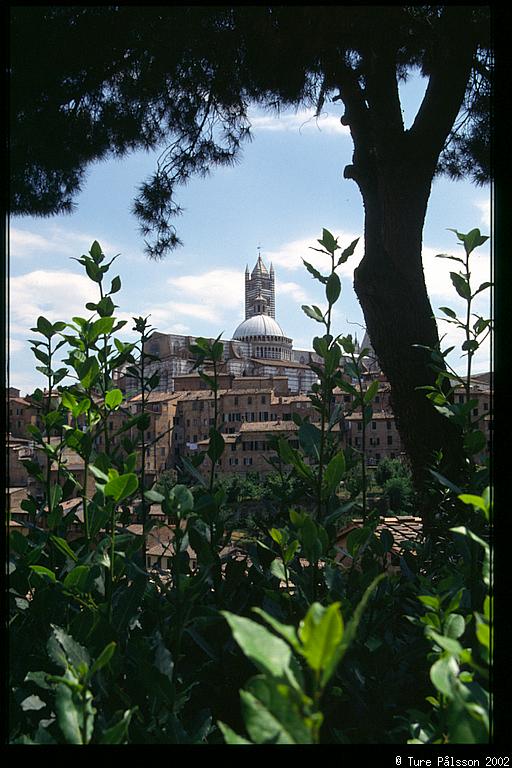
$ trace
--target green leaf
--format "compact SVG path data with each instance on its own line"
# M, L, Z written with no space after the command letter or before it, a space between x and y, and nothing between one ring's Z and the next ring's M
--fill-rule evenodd
M378 392L379 382L378 380L374 380L371 384L366 391L364 395L364 403L366 404L370 403Z
M449 230L456 233L458 238L464 245L465 250L467 255L468 255L476 248L482 245L489 239L488 236L482 236L479 229L475 228L466 234L460 233L455 230Z
M199 485L204 486L206 485L205 479L193 464L189 460L184 457L181 457L181 462L184 468L188 473Z
M484 450L487 442L484 433L478 430L476 430L467 433L464 437L464 448L467 454L473 455L480 452Z
M30 565L29 568L41 577L45 577L49 579L52 583L56 583L56 577L54 572L43 566L37 565Z
M211 460L215 464L220 458L224 450L225 444L224 439L222 435L218 430L211 426L209 433L210 438L208 447L207 454Z
M180 518L186 515L186 514L194 509L194 498L192 492L185 485L179 484L172 488L169 494L169 500L172 510L176 512Z
M75 562L79 561L77 557L70 547L66 540L62 538L55 535L50 535L50 539L55 546L65 555L70 558Z
M227 745L234 744L243 744L248 745L252 744L252 742L239 735L226 724L219 720L217 723L221 731L225 741Z
M250 737L257 744L308 744L313 742L312 736L303 719L297 705L291 698L291 692L289 688L277 684L275 680L265 678L258 676L249 682L248 689L240 692L241 706L245 724Z
M137 707L125 711L121 719L116 723L103 731L99 743L102 744L125 744L128 738L128 730L131 719Z
M326 296L328 301L331 306L337 301L341 292L341 282L338 275L334 271L329 277L328 281L326 285Z
M50 501L49 507L50 513L57 507L61 500L63 495L62 487L59 485L54 485L50 491L50 497L49 501Z
M439 610L441 601L437 595L422 595L417 597L425 606Z
M449 480L442 475L436 471L429 468L429 472L435 477L440 484L452 491L458 494L462 493L462 489L461 489Z
M106 646L94 662L91 671L91 676L109 663L116 649L116 642L112 641Z
M270 571L272 575L276 577L279 581L284 583L286 580L286 573L284 564L282 560L276 558L272 562L270 566Z
M50 364L49 363L49 357L48 353L46 353L39 349L34 347L32 351L35 357L40 361L46 365Z
M471 340L465 340L462 345L462 350L471 352L475 352L479 347L480 346L478 341L474 339L469 339Z
M286 565L291 562L297 551L300 545L298 540L293 540L286 548L283 554L283 558Z
M385 572L376 577L366 589L351 618L346 625L342 640L337 649L335 656L332 661L333 669L339 664L355 638L359 624L367 604L372 594L380 582L386 577Z
M314 278L318 280L324 284L326 284L328 280L328 277L321 274L315 267L303 259L303 263L306 268Z
M322 433L319 428L309 422L303 422L298 432L298 436L300 444L306 454L316 460L319 460Z
M54 334L54 329L52 324L43 316L39 316L36 324L36 328L30 330L35 330L39 332L47 338L50 339Z
M335 492L345 472L345 457L343 451L339 451L329 462L325 470L323 478L327 496Z
M234 638L243 652L256 666L262 672L280 678L284 678L294 682L297 688L297 682L291 670L291 649L285 642L254 621L225 611L221 611L231 629Z
M322 235L322 239L318 241L320 245L324 248L332 255L339 247L337 241L329 230L323 228Z
M338 258L337 266L338 266L347 261L349 257L353 254L358 243L360 238L356 238L346 249L344 249L339 259Z
M96 308L98 313L102 317L106 317L112 315L115 309L115 306L110 296L106 296L97 304Z
M460 494L458 497L463 503L474 506L473 507L481 509L486 515L488 518L488 504L484 497L471 494Z
M123 392L119 389L114 389L107 392L105 396L105 403L110 410L117 408L123 401Z
M74 744L84 744L81 731L82 719L78 707L80 706L76 696L68 686L64 684L59 684L56 689L55 702L57 721L67 743Z
M87 390L91 388L95 382L100 372L100 367L97 358L93 356L91 356L82 363L77 366L77 372L82 386Z
M444 634L450 638L457 639L463 635L466 627L463 615L451 613L453 614L449 614L445 621L444 626Z
M321 678L323 688L334 671L333 661L339 645L342 641L344 628L340 608L340 603L333 603L326 608L317 603L313 603L299 627L298 633L301 644L300 653L304 656L310 668L316 672L324 672Z
M390 552L393 546L394 542L394 538L391 532L387 529L383 529L380 534L380 540L383 547L384 553Z
M462 298L467 299L471 299L471 291L470 286L466 278L459 274L454 272L450 272L450 276L453 284L457 292Z
M125 632L133 618L137 615L146 589L147 579L145 574L137 575L129 587L123 586L115 592L113 600L113 623L120 637Z
M95 240L92 244L89 252L91 257L95 263L101 263L104 257L103 256L101 247L98 241Z
M70 635L60 627L52 624L52 634L49 639L47 645L48 654L55 662L65 670L70 666L76 671L86 669L90 666L90 658L87 649L81 645Z
M439 646L445 651L453 656L458 657L461 653L463 649L459 642L455 639L438 633L430 627L427 631L428 636Z
M93 323L90 331L89 338L91 342L98 338L101 335L108 335L112 330L115 320L111 317L101 317Z
M368 527L363 527L361 528L356 528L349 533L347 537L346 546L347 550L352 557L355 558L364 544L367 542L372 533L371 529Z
M87 259L85 262L85 268L88 276L93 282L101 283L103 277L103 273L100 267L91 259Z
M85 593L89 591L88 586L90 570L90 566L82 565L78 565L68 573L64 580L64 587L81 593Z
M118 503L133 494L138 489L138 478L136 474L132 473L126 473L112 478L104 487L104 492L106 496L112 496L117 504Z
M269 533L272 539L280 546L284 543L285 543L284 535L283 531L280 530L275 528L270 528Z
M459 669L457 662L453 656L443 656L435 662L430 671L430 678L436 689L441 693L452 699L454 690L456 683L456 679Z
M314 306L310 307L306 305L302 305L302 308L306 315L316 321L325 324L324 317L321 311L318 307Z
M294 650L298 651L300 646L295 629L292 625L285 625L260 608L254 607L252 611L262 617L271 627L287 641Z
M113 294L118 292L121 288L121 280L119 276L115 276L112 281L111 283L110 294Z

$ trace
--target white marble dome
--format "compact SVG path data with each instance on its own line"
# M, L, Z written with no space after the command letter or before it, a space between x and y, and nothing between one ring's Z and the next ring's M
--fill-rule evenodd
M278 322L274 318L267 314L256 314L243 321L236 329L233 335L234 339L240 340L257 337L273 337L286 338L284 333Z

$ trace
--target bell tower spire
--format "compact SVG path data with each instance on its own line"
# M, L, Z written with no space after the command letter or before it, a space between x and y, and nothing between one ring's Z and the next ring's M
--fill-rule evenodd
M261 256L261 245L257 245L258 255L256 263L251 274L246 267L245 278L245 320L257 314L268 314L275 319L275 276L272 264L269 272ZM255 301L262 298L265 302Z

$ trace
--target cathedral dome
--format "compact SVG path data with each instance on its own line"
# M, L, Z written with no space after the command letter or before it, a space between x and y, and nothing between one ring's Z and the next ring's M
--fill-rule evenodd
M268 314L256 314L243 321L236 329L233 335L234 339L242 340L254 337L276 337L285 338L285 334L276 320Z

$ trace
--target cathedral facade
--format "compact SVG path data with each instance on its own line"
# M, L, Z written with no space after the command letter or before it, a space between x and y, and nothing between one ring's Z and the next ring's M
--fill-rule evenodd
M289 393L307 393L318 379L309 366L311 362L320 362L315 352L293 348L293 341L283 330L276 318L275 287L275 274L272 264L268 270L260 254L251 274L247 266L245 274L245 319L237 326L230 340L221 340L224 348L221 373L236 377L253 377L264 378L287 377ZM176 388L176 379L191 373L195 361L189 349L197 337L154 332L149 341L148 352L160 359L148 367L148 376L157 371L160 379L157 392L173 392ZM126 392L130 395L130 379L124 382Z

